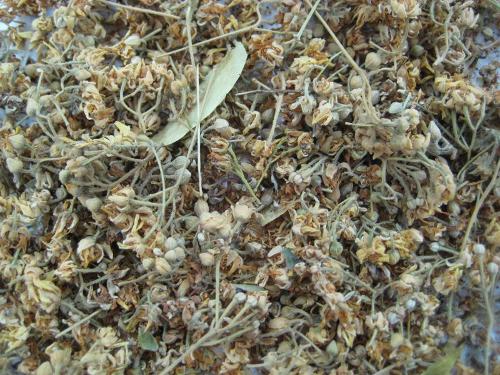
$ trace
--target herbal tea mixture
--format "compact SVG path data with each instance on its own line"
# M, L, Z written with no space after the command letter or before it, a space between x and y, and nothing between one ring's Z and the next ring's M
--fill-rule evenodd
M500 374L499 318L500 170L498 27L500 4L497 0L182 0L68 0L5 0L0 8L3 25L0 49L0 372L8 374L333 374Z

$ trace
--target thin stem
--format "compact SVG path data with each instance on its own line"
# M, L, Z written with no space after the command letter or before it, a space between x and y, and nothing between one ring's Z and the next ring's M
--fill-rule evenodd
M162 165L161 160L157 152L156 152L154 144L151 143L149 146L154 155L159 167L161 179L162 189L162 200L161 205L160 216L159 220L155 222L153 226L145 236L145 239L149 238L149 237L156 229L158 225L163 225L165 209L167 204L166 199L166 192L167 190L165 182L165 177Z
M462 254L464 252L468 242L470 234L477 218L479 212L487 197L491 192L496 185L498 175L500 168L500 159L497 163L495 170L490 182L480 198L477 202L472 213L462 241L461 250Z
M250 313L249 315L244 318L240 320L240 318L247 309L248 304L244 306L240 311L234 318L231 323L224 327L218 329L214 328L210 329L204 336L200 338L197 342L192 345L179 357L170 365L160 372L160 375L164 375L169 374L180 364L189 356L193 354L195 351L204 346L211 345L210 341L216 339L215 344L218 343L218 337L226 331L235 327L242 322L247 321L255 316L255 312ZM246 333L247 329L244 329L234 333L235 337L239 337L242 333L240 332ZM224 338L227 339L228 337Z
M258 27L262 21L262 17L260 13L260 7L261 3L257 3L256 12L258 17L257 21L253 24L238 30L233 31L219 36L195 43L191 46L197 47L214 42L215 41L250 31ZM158 56L161 57L167 56L188 50L190 46L186 46L170 51Z
M220 323L219 317L220 311L220 269L221 257L220 254L217 258L215 268L215 288L216 288L215 292L216 296L215 311L215 327L219 329Z
M359 74L362 79L365 91L364 94L363 103L366 108L372 119L376 124L381 123L376 111L371 102L372 93L371 88L369 81L365 72L353 59L344 47L328 24L316 9L314 12L317 18L327 31L331 37L337 45L347 61L355 71ZM310 0L304 0L309 7L313 7Z
M448 31L449 23L453 15L453 11L454 10L450 9L449 13L443 25L445 34L445 46L444 50L441 54L436 57L436 59L433 64L435 66L443 62L443 61L448 53L449 49L449 36Z
M117 283L117 286L121 287L129 284L138 282L143 280L157 273L156 271L151 271L151 272L144 274L136 278L128 280L125 280L121 282Z
M192 67L196 66L196 109L197 113L196 122L197 152L197 161L198 183L198 187L200 196L204 195L203 194L202 182L201 163L201 125L200 120L201 116L200 111L200 91L199 70L199 66L195 62L194 52L192 40L191 30L190 26L192 17L192 7L191 1L187 11L186 18L187 29L188 45L189 51Z
M205 345L208 346L212 346L220 344L224 342L230 342L239 337L240 337L246 333L251 331L255 329L254 327L250 326L234 333L228 336L223 336L222 338L207 342Z
M295 37L299 41L308 24L313 15L317 8L321 0L317 0L314 5L309 12L305 20L300 29L297 33Z
M122 8L127 10L139 12L152 15L160 16L177 20L181 19L180 17L170 14L145 8L141 8L113 2L106 0L98 0L101 2L111 7Z
M236 171L235 170L236 175L240 178L250 194L251 194L254 199L258 202L260 201L258 197L256 195L246 178L242 169L238 162L238 160L234 152L230 146L228 149L233 161L233 166L235 167Z
M486 284L486 278L483 261L483 257L481 257L479 264L480 269L481 285L481 289L485 303L485 306L487 314L487 320L488 320L486 336L485 351L485 365L484 374L491 374L489 369L490 365L489 361L491 353L491 338L495 322L495 318L492 307L488 291L488 287Z
M200 196L204 195L203 194L202 180L201 159L201 133L200 112L200 94L199 73L199 65L196 66L196 89L197 111L197 129L196 127L197 135L197 160L198 182L198 187Z
M98 311L95 311L91 314L85 317L79 321L68 327L64 330L59 333L55 336L56 339L61 337L62 336L63 336L69 332L73 329L90 320L95 316L101 312L101 310L96 310Z

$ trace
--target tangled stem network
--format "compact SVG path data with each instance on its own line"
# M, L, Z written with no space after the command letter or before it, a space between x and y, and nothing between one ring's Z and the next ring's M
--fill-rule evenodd
M163 0L4 1L0 6L2 26L0 45L0 373L33 374L328 374L498 374L498 276L500 236L499 205L500 186L498 64L484 60L498 53L498 1L402 0L169 1Z

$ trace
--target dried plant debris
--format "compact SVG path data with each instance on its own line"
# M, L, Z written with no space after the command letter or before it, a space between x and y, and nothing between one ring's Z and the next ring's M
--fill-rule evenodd
M500 153L498 69L498 42L499 3L495 0L283 0L184 0L88 0L44 1L3 1L0 58L0 374L332 374L496 374L500 372L498 270L500 262Z

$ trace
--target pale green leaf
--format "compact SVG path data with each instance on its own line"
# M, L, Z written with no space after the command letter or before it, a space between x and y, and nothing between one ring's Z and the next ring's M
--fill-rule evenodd
M439 360L427 368L422 375L439 375L450 374L454 366L462 351L462 346L456 347L449 345L445 348L445 355Z
M291 250L287 248L283 248L282 253L285 259L285 261L287 269L292 269L296 264L300 262L300 260Z
M277 219L287 212L288 211L288 207L281 206L276 208L276 207L271 206L263 211L261 215L259 215L258 220L260 225L265 226L270 223Z
M172 120L160 131L153 137L153 141L162 145L169 145L174 143L181 139L200 122L209 116L224 100L226 96L235 85L240 76L247 59L247 53L243 45L238 42L234 48L227 53L220 63L216 65L206 78L200 85L200 109L195 105L183 118ZM195 96L196 92L192 94Z
M138 341L139 345L143 350L152 351L157 351L159 347L157 342L153 335L149 332L140 330L138 336Z

